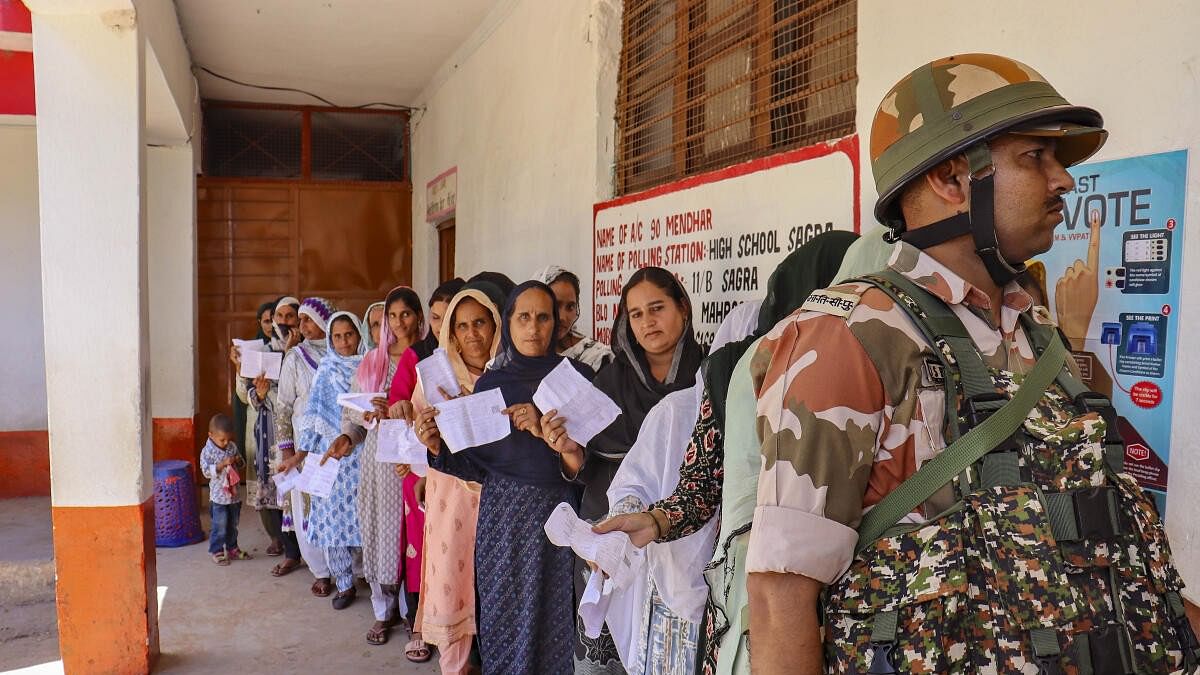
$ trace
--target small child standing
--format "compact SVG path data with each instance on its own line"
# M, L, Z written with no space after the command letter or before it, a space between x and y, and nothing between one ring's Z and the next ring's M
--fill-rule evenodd
M234 426L230 417L219 413L212 417L209 424L209 438L201 453L200 462L202 473L210 481L211 531L209 551L215 564L226 566L234 559L244 560L252 557L239 549L237 540L241 506L240 477L235 467L245 465L237 444L233 442Z

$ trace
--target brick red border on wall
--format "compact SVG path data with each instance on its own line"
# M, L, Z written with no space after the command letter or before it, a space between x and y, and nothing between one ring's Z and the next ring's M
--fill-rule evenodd
M154 501L153 497L140 504L117 507L52 507L57 584L56 589L60 648L64 669L67 673L146 673L151 671L159 651Z
M170 459L176 459L189 461L195 469L198 463L198 447L196 442L194 418L153 418L152 425L153 460L158 461Z
M0 499L7 497L50 496L50 476L48 432L44 430L29 430L25 431L0 431Z
M50 472L48 432L44 430L26 430L22 431L0 431L0 499L50 495ZM192 463L194 475L198 460L198 451L192 418L153 418L152 426L153 460L180 459Z

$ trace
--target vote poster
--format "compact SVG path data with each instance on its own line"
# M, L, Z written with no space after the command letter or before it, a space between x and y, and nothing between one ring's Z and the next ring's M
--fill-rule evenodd
M1127 444L1125 468L1154 496L1164 514L1171 443L1171 427L1181 274L1188 151L1184 150L1129 158L1083 164L1070 169L1077 186L1065 196L1064 221L1057 226L1053 248L1038 259L1044 266L1050 310L1070 342L1074 358L1089 388L1111 397L1119 417L1121 433Z
M624 283L639 268L659 265L675 274L686 288L693 307L692 323L699 341L709 345L721 321L739 303L764 298L769 275L789 253L821 233L834 229L854 230L857 153L857 137L850 137L831 144L811 147L686 180L677 185L600 204L595 206L592 296L594 338L611 343L611 333Z

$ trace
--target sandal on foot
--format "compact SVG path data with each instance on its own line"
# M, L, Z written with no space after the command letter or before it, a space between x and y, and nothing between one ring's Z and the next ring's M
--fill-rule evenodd
M286 575L300 567L300 561L289 559L285 559L284 561L278 564L271 570L271 574L276 577L281 577Z
M333 592L334 587L329 578L317 578L314 582L310 589L313 595L319 597L327 597Z
M352 604L356 597L356 589L352 586L347 590L336 593L332 599L332 607L336 610L343 610Z
M278 543L271 543L267 548L265 552L267 556L273 557L277 557L283 554L283 549L282 544Z
M419 639L412 639L405 647L405 655L408 660L415 663L423 663L429 661L432 655L431 651L426 643Z
M214 563L220 566L230 566L230 561L227 556L224 552L219 552L211 555Z
M253 559L253 556L247 553L239 548L236 548L229 550L228 555L231 560L248 560Z
M377 624L385 624L381 626L377 625L372 627L366 634L366 640L369 644L376 645L382 645L388 642L390 627L384 622L377 622Z

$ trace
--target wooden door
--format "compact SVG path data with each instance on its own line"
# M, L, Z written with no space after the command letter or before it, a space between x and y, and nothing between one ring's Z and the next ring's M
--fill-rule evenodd
M455 277L455 220L451 219L438 225L439 269L439 284Z
M393 286L411 283L411 187L394 184L324 184L296 181L266 181L198 178L198 262L197 390L196 429L203 429L212 413L229 410L234 373L228 356L232 338L252 338L257 330L255 312L259 304L285 295L325 297L339 307L360 315L370 303L381 299Z

